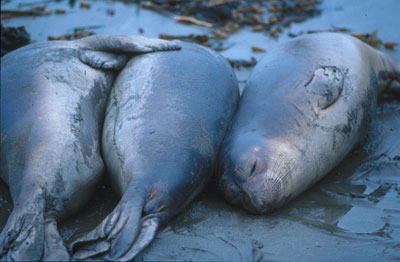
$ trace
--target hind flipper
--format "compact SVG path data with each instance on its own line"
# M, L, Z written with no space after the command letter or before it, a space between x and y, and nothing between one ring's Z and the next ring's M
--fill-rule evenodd
M44 231L44 216L45 206L44 191L40 189L33 194L29 196L29 203L17 203L8 220L6 225L0 235L0 259L6 258L7 261L40 261L43 255Z
M79 238L73 242L70 246L70 250L74 258L79 260L86 259L92 257L101 255L105 253L109 250L112 242L108 239L110 235L112 230L115 228L117 223L121 223L120 220L120 215L125 216L121 213L123 208L118 205L112 212L112 213L105 218L102 223L90 232ZM125 218L121 218L122 223L126 223Z
M82 237L77 239L71 244L70 249L75 259L85 259L102 255L109 251L112 253L126 252L131 247L139 232L140 222L144 204L145 194L138 192L132 194L126 192L118 205L111 214L106 217L100 225L90 232Z
M13 261L69 261L70 257L59 234L57 227L56 220L52 218L45 219L46 213L46 195L45 190L41 187L30 188L30 186L22 187L20 200L15 201L15 206L8 220L6 225L0 235L0 260Z
M109 216L95 229L86 235L73 242L71 246L71 251L75 259L99 258L100 256L107 261L119 261L132 260L152 242L160 225L167 221L169 217L168 213L164 211L163 199L168 199L161 194L154 200L148 199L148 195L144 185L139 186L132 183L125 192L119 204Z
M58 230L57 223L55 219L47 219L45 222L45 233L44 254L42 260L45 261L69 261L70 257L68 252L60 235Z
M150 244L155 237L157 231L160 224L158 217L153 215L145 217L141 223L140 232L137 238L129 250L125 252L122 256L115 256L107 258L107 260L114 261L133 261L134 258Z
M74 41L84 49L88 49L96 51L114 52L121 53L143 53L155 51L161 51L176 50L180 49L180 45L175 42L158 39L154 39L135 35L97 35L80 39Z

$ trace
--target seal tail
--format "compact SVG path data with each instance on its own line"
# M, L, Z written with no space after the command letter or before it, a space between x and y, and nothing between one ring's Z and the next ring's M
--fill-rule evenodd
M70 258L57 229L57 225L54 219L45 220L45 190L39 186L39 188L22 190L24 197L21 201L16 201L16 204L8 220L6 225L0 235L0 260L13 261L45 261L68 260Z
M76 240L71 244L70 249L75 259L101 258L111 261L127 261L131 260L139 253L148 246L155 236L161 220L159 216L154 214L142 217L143 210L145 205L146 197L146 193L140 190L128 188L117 207L113 211L100 225L90 232L82 237Z
M70 261L70 256L59 233L57 223L54 218L50 218L45 220L45 243L44 248L43 261Z

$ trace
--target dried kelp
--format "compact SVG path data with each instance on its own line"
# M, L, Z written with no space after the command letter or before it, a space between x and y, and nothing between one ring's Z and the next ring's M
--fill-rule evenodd
M370 33L362 33L360 32L356 33L352 33L350 29L346 28L332 28L334 29L320 30L308 30L306 33L309 34L324 32L337 32L346 33L351 35L357 38L371 46L377 48L381 46L385 47L387 49L394 49L398 44L399 43L389 41L385 42L379 38L377 37L378 30L376 29ZM288 36L291 37L296 37L305 34L304 32L301 32L297 34L289 33Z
M141 7L161 12L169 11L185 19L177 19L181 21L191 22L200 25L217 28L219 30L214 30L214 34L222 34L226 37L240 29L243 26L253 26L253 30L259 32L265 32L270 35L276 37L282 32L282 27L288 26L293 22L301 22L309 18L321 13L319 6L322 0L258 0L253 1L237 0L196 0L192 1L176 0L150 0L148 1L141 1Z
M52 41L53 40L71 40L78 39L96 34L94 32L90 31L90 29L95 28L97 28L97 26L94 27L76 28L75 28L73 33L71 34L66 34L54 37L55 36L48 36L48 40Z
M227 58L228 61L233 68L239 68L246 67L244 68L252 67L256 65L257 61L254 57L250 57L252 58L250 60L238 59L233 59Z
M399 44L395 42L384 42L380 39L378 38L377 34L378 30L375 30L371 33L357 33L353 34L353 36L370 45L370 46L377 47L382 45L387 49L392 49Z

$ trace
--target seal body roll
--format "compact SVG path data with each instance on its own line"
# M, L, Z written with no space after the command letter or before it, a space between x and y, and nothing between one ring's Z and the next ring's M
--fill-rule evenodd
M282 44L268 53L255 67L244 89L241 99L240 106L221 149L218 184L227 201L240 206L252 213L263 214L280 207L318 181L337 165L365 136L369 121L376 108L378 94L384 90L392 80L399 80L399 66L388 57L351 36L335 33L321 33L303 36Z
M157 228L183 209L201 190L211 177L217 152L232 117L236 110L239 97L238 85L233 71L227 62L216 53L203 47L187 43L179 43L182 47L181 51L137 56L131 60L117 78L108 103L103 135L103 149L105 161L116 189L121 193L122 199L116 208L103 222L100 226L73 244L74 257L81 259L104 253L107 260L127 261L132 259L149 244L155 235Z
M178 48L175 43L132 36L95 36L73 41L42 42L26 46L8 54L1 59L1 143L0 176L9 186L14 204L14 208L0 236L0 259L4 258L10 261L69 260L69 256L58 231L57 222L77 211L90 196L104 169L103 162L100 155L100 135L105 112L106 103L116 72L125 64L128 55L155 50L165 50Z

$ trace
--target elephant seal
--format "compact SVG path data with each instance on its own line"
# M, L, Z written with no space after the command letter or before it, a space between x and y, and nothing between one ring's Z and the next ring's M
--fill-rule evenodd
M239 108L221 148L219 159L218 187L228 202L242 207L251 213L264 214L281 206L298 195L323 177L341 161L355 146L361 142L366 132L371 116L375 111L378 96L392 80L400 80L399 65L394 63L389 57L352 37L337 33L321 33L299 37L287 42L272 50L256 65L243 91Z
M102 159L99 152L101 128L104 118L106 103L116 72L102 69L118 69L125 65L129 53L133 54L158 50L176 49L178 44L136 36L94 36L79 40L67 41L43 42L29 45L5 55L1 60L1 145L0 176L9 186L14 204L14 208L0 236L0 258L10 261L59 260L68 260L69 256L57 229L57 222L78 210L90 196L104 169ZM119 52L114 54L102 51Z
M238 104L239 90L235 75L229 64L218 54L201 46L181 42L181 51L149 54L134 57L121 72L117 78L109 98L103 131L102 146L105 161L115 188L122 196L118 205L97 228L72 243L71 247L74 258L81 259L103 255L103 259L115 261L130 261L154 239L157 229L184 208L202 189L211 177L217 152Z

